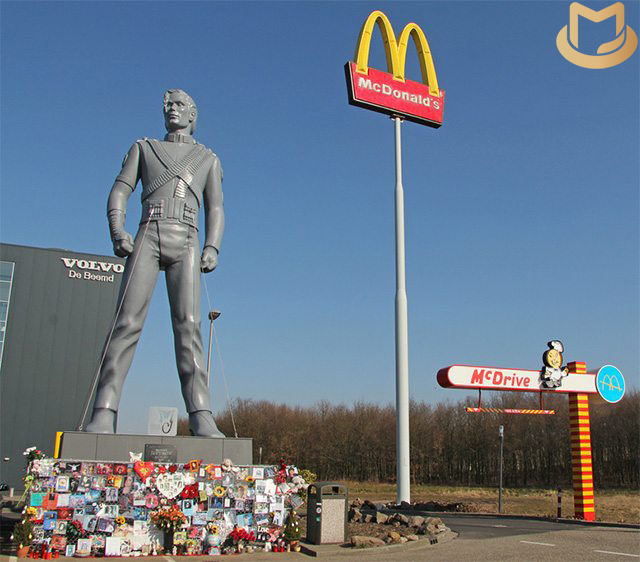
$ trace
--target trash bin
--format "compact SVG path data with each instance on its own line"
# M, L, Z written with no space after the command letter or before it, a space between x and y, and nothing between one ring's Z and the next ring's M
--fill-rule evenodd
M347 487L333 482L317 482L309 485L307 492L307 540L312 544L345 543L347 534L347 515L348 493Z

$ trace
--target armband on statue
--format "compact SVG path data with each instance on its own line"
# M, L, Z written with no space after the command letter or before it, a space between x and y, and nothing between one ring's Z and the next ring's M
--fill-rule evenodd
M120 240L125 238L126 234L124 230L125 218L126 215L124 211L119 209L113 209L108 211L108 218L111 240L114 241Z

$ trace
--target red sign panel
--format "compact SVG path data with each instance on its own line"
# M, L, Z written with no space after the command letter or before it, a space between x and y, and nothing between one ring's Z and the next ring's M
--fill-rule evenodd
M440 127L443 122L444 100L444 91L440 91L440 96L435 96L430 94L428 85L410 80L401 81L394 79L393 75L373 68L368 68L367 74L358 73L356 63L348 62L345 66L350 104L387 114L400 116L410 120L436 128Z

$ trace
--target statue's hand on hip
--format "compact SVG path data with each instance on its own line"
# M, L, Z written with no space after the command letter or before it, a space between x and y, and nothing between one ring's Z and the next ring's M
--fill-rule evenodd
M203 251L201 259L201 269L204 273L208 273L212 271L217 267L218 261L218 255L216 249L210 246L206 246Z
M129 256L132 252L134 248L133 239L131 235L126 232L122 232L122 238L117 239L113 241L114 254L119 257L125 257Z

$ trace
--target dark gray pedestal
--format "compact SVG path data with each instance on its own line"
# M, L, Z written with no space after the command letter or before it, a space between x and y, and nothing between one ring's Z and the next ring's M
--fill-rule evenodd
M228 457L235 465L253 465L252 438L215 438L180 436L172 437L141 435L109 434L110 435L68 431L63 433L60 447L59 458L75 460L92 460L130 462L129 452L144 453L145 444L174 445L177 450L177 463L184 463L197 458L205 463L220 463Z

